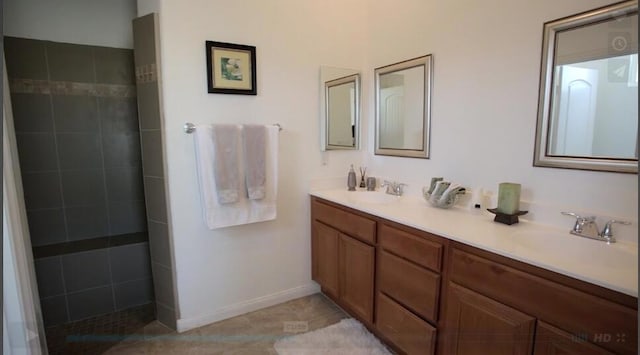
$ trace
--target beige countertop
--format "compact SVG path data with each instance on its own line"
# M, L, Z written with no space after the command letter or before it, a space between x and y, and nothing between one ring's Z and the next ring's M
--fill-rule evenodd
M311 195L324 199L373 215L517 260L626 294L638 297L638 287L637 244L620 242L607 245L603 242L571 235L568 230L525 221L510 226L493 221L493 215L488 212L456 207L449 209L441 209L430 206L421 196L406 195L401 197L390 196L378 191L374 192L361 191L349 192L344 189L324 189L310 191Z

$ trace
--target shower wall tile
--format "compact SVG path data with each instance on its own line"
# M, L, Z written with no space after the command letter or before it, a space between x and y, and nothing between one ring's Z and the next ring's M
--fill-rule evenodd
M69 95L53 95L52 100L56 132L86 132L95 133L99 132L98 110L96 97L91 96Z
M50 95L42 94L33 94L11 93L11 99L12 109L14 120L15 132L20 133L47 132L53 132L54 129Z
M168 327L172 329L177 329L176 312L172 307L168 307L160 304L156 304L156 316L159 322Z
M20 164L22 171L27 172L49 171L58 169L56 153L56 145L54 133L16 133L16 137Z
M147 176L164 177L163 168L162 143L161 130L146 130L141 132L142 153L144 158L142 164L143 162L144 175Z
M100 142L101 141L99 133L59 133L55 136L57 137L58 152L61 170L74 169L98 169L102 168L102 158Z
M63 194L66 207L85 206L92 206L96 205L105 206L105 193L104 176L101 170L97 169L82 170L63 171L61 176L63 189Z
M148 242L133 244L111 248L109 250L109 255L111 266L111 275L114 283L143 279L151 276L151 269Z
M108 253L106 249L96 250L78 253L62 255L62 263L64 279L67 292L73 292L101 286L109 285L111 282Z
M138 132L128 132L115 135L104 135L102 138L102 142L105 167L109 168L116 167L124 167L141 166L140 138Z
M156 301L157 302L169 307L174 307L173 280L172 270L162 265L155 263L152 264L153 274L154 286Z
M50 209L28 211L27 216L32 246L40 246L65 242L67 234L65 224L64 214L62 208Z
M116 306L116 310L120 310L145 304L154 301L153 286L152 278L148 278L140 280L130 281L114 285L115 300Z
M56 170L55 172L38 172L34 173L24 172L22 174L22 178L24 190L25 205L27 210L50 208L58 208L62 207L62 196L60 188L60 179L59 174Z
M108 205L109 213L109 225L111 235L115 235L140 232L147 230L146 214L145 209L145 205L143 200L137 201L114 202Z
M107 211L105 206L101 205L97 206L67 207L65 211L68 228L68 240L71 241L95 238L103 237L109 234L108 218Z
M138 132L139 128L138 126L137 107L136 98L99 97L98 99L100 116L103 135L110 135L129 132Z
M73 321L108 313L115 311L112 286L102 287L69 294L68 299L70 320Z
M160 106L159 99L158 82L151 82L149 83L138 83L137 86L138 108L140 127L140 129L161 129L160 118L160 112L159 110Z
M94 51L96 70L96 79L98 83L119 84L135 84L134 62L133 53L130 49L124 49L100 47L94 47Z
M49 76L51 80L58 81L65 81L91 83L95 83L93 52L91 46L53 42L46 42L46 47L49 70Z
M105 175L107 187L108 201L110 202L133 201L144 200L144 195L142 175L142 170L138 167L126 167L124 168L111 168L105 171Z
M156 63L155 23L155 17L151 14L133 20L132 22L134 38L134 49L135 65L136 67L148 64Z
M147 215L150 220L167 223L166 199L164 183L164 179L144 176L144 180Z
M160 264L167 267L171 267L171 259L170 244L168 230L168 225L164 223L149 221L148 226L148 230L150 250L151 258L152 262Z
M43 41L11 37L4 37L4 52L12 55L5 55L7 70L9 78L18 78L31 79L46 80L48 76L45 49L45 42Z
M60 256L45 258L35 260L35 269L38 287L38 292L41 298L62 295L65 293L64 283L62 275L62 266Z
M67 307L67 300L65 295L61 295L63 296L58 296L41 299L40 301L43 318L44 326L50 326L57 325L65 323L69 321Z

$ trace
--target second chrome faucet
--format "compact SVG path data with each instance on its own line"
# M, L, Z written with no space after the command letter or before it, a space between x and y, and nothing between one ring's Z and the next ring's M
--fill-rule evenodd
M406 184L393 181L394 182L387 181L385 180L381 186L382 187L386 187L386 193L389 194L397 196L402 196L404 186L408 186Z
M600 232L597 225L595 216L590 216L584 217L572 212L560 212L564 215L572 216L576 218L575 224L570 232L571 234L597 240L604 241L608 244L613 243L616 241L613 234L612 225L617 223L618 224L628 225L632 223L618 220L609 220L605 225L602 231Z

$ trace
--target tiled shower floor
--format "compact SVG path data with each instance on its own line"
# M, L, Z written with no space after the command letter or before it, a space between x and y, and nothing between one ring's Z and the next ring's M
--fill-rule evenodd
M57 343L58 347L50 345L50 354L169 354L183 355L194 354L276 354L272 344L279 338L301 332L316 330L338 322L347 316L342 310L321 294L314 294L253 312L181 333L170 330L153 319L153 309L135 309L126 314L103 315L103 319L94 319L75 323L66 330L66 334L91 334L102 335L103 342L90 341L75 343Z

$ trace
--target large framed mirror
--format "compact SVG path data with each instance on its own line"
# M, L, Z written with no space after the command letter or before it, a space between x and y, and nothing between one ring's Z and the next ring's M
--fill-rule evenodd
M321 94L321 150L359 150L360 112L360 75L359 71L352 69L322 66L320 72Z
M430 105L432 74L432 55L421 57L375 69L375 113L376 117L375 134L375 154L429 159L430 113Z
M638 173L638 9L638 2L634 0L619 3L569 17L545 23L544 29L534 166L632 173Z

